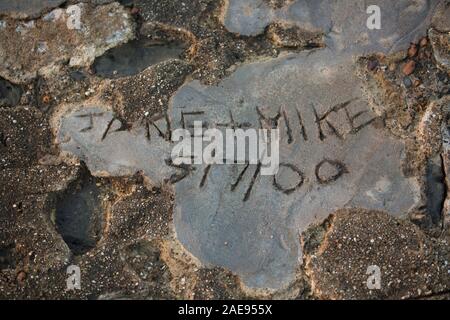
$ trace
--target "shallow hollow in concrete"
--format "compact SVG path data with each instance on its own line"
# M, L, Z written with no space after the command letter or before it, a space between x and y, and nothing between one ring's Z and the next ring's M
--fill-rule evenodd
M93 68L94 72L101 77L108 78L116 78L134 75L142 71L148 67L171 59L179 59L186 46L180 42L174 42L166 43L149 40L145 39L133 40L120 46L110 49L103 55L99 57L94 61Z
M55 219L56 228L68 246L75 255L80 255L95 247L102 235L105 223L105 211L102 205L102 195L101 191L97 185L96 179L85 172L80 179L71 184L65 192L57 197Z
M2 78L0 78L0 107L12 107L17 105L20 101L21 96L23 91L21 86L17 85L14 84Z
M10 245L6 246L0 247L0 270L10 269L14 269L16 264L15 257L14 259L14 254L15 250L14 245Z

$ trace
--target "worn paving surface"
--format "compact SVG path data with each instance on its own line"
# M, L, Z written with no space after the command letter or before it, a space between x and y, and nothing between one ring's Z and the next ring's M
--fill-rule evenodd
M365 54L377 51L385 53L390 53L407 48L410 43L418 40L418 36L426 32L439 0L434 0L413 2L406 0L393 2L386 0L374 1L369 4L359 1L348 0L342 1L307 1L303 0L293 1L282 1L276 6L265 0L252 0L248 1L232 0L227 0L227 5L223 15L224 25L229 31L245 35L255 35L263 33L265 28L273 22L296 26L301 29L322 34L326 37L325 44L336 52L346 52L356 54ZM368 15L366 11L369 5L376 5L380 8L383 15L381 29L371 32L366 26Z
M157 298L219 299L240 298L323 299L390 298L444 298L450 289L448 184L449 150L448 113L450 109L449 51L449 1L399 1L387 11L387 1L378 1L384 15L382 31L365 29L366 8L349 0L338 6L334 1L226 1L198 0L193 2L134 0L69 2L45 1L31 7L26 1L0 2L0 298ZM257 165L175 167L168 160L172 146L170 135L175 128L189 127L195 119L206 121L210 127L280 127L281 170L275 177L262 176ZM82 290L66 291L66 268L73 263L81 268ZM375 265L381 270L381 289L368 290L366 268ZM80 9L80 27L73 23L74 6Z

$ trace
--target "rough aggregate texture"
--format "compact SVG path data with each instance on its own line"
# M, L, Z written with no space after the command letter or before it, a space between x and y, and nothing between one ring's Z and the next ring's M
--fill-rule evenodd
M450 155L449 0L401 1L375 1L382 9L382 31L368 30L365 25L368 14L361 2L281 0L204 0L184 1L172 0L0 1L0 299L232 299L448 299L450 222L449 185ZM255 166L249 166L234 190L230 188L247 166L175 167L168 160L171 131L198 118L228 126L279 126L281 133L282 163L291 162L305 175L301 186L300 175L284 164L277 178L257 176L252 183ZM81 290L67 290L67 267L76 264L81 270ZM381 288L369 290L367 268L376 264L381 270ZM336 107L323 118L322 137L310 101L320 116L329 107ZM355 133L345 111L358 115L353 124L366 124ZM80 8L81 28L72 20ZM181 117L187 109L203 113ZM304 133L296 111L301 110Z

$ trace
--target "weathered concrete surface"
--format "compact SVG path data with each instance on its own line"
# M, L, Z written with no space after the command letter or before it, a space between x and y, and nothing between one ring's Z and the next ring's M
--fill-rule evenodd
M280 288L292 281L301 255L297 235L314 222L320 221L341 207L360 207L385 210L397 216L407 214L422 201L416 178L406 178L401 170L405 144L389 136L376 115L368 109L368 103L361 91L361 83L356 77L351 60L334 57L329 50L307 54L291 55L281 58L243 66L216 87L203 86L197 80L182 87L173 98L169 112L169 119L159 117L137 125L130 131L120 130L120 124L110 112L88 107L62 117L58 135L62 150L84 160L94 175L126 176L141 170L155 184L167 181L175 182L175 223L177 235L186 248L206 264L226 267L241 276L246 284L252 287ZM280 153L281 169L275 178L270 176L259 176L255 166L234 165L188 168L171 168L166 160L170 157L171 144L167 142L167 128L191 127L193 120L202 120L210 126L238 126L259 128L260 122L276 116L279 111L281 115L276 123L282 131Z
M442 1L437 8L436 13L433 17L432 22L432 27L439 31L444 32L450 32L450 2L447 0L446 1Z
M40 1L32 0L13 0L15 1L7 0L0 0L0 16L5 15L18 19L35 18L42 14L42 13L59 6L66 1L62 0L38 0Z
M314 32L322 32L326 37L325 42L327 46L338 52L347 52L361 55L375 52L390 53L407 48L411 42L417 41L419 37L425 35L429 26L436 6L440 0L428 0L412 2L407 0L397 1L384 0L372 1L370 5L378 5L381 10L381 20L382 26L380 30L370 30L365 26L369 15L365 12L369 5L357 0L335 1L326 0L314 1L297 0L281 8L273 8L264 0L252 0L248 1L236 0L229 0L223 16L224 25L229 31L244 35L254 35L261 34L268 25L274 22L281 22L296 25L303 29Z
M79 173L79 167L63 164L55 166L44 165L34 166L26 169L20 168L0 170L0 205L2 209L0 216L0 295L1 299L86 299L90 298L109 299L116 297L135 298L166 299L179 297L192 298L193 292L203 293L202 288L196 282L208 283L215 289L214 284L222 280L217 277L226 272L217 270L212 274L191 261L181 249L177 242L170 237L171 231L168 225L171 220L172 195L168 192L148 191L137 178L117 179L113 180L95 179L104 191L107 183L108 194L101 194L115 204L107 213L108 223L103 233L104 241L95 248L79 257L74 257L56 230L52 216L55 205L55 193L62 193ZM68 291L66 286L67 266L73 264L80 265L83 280L82 290ZM234 291L223 293L234 296L240 287L236 284Z
M25 107L19 107L15 109L9 108L0 109L0 169L18 168L22 168L38 164L39 159L45 156L49 151L51 143L51 131L48 123L43 114L37 110Z
M209 299L248 298L248 290L242 291L240 275L245 274L246 270L238 274L220 267L213 267L214 262L205 267L181 246L173 233L173 206L177 195L171 192L178 187L164 184L159 188L149 188L147 179L142 174L151 175L142 171L133 176L121 177L95 178L95 182L101 182L99 187L106 205L104 214L106 221L101 240L92 250L79 256L73 256L53 223L56 206L55 198L64 194L67 190L67 185L74 177L72 170L76 171L80 168L69 159L58 156L59 150L52 142L52 135L45 118L55 113L61 114L67 103L71 103L73 108L65 111L63 117L68 123L74 120L73 125L66 128L76 136L91 122L87 118L72 119L74 113L84 110L89 111L91 107L101 107L105 112L104 116L93 118L93 124L98 125L97 120L109 119L112 114L120 119L122 127L117 133L112 123L105 140L113 133L123 135L116 144L111 141L106 142L105 152L110 152L109 157L105 159L96 159L94 148L103 149L100 132L92 135L92 142L87 136L80 140L84 145L80 151L69 143L69 147L82 159L90 159L114 173L118 172L111 163L118 160L125 164L126 174L134 172L142 165L142 161L135 161L134 157L151 156L152 147L160 133L152 132L156 138L149 142L149 150L128 154L121 153L122 144L131 143L127 150L138 148L146 149L141 139L136 137L139 129L148 140L146 132L147 122L150 128L156 114L161 121L158 125L164 131L165 113L168 109L168 100L189 75L205 84L216 83L236 70L236 64L266 58L267 69L272 71L260 75L255 71L250 72L248 83L242 85L243 89L237 91L246 93L257 86L259 91L248 99L243 100L243 111L239 113L242 119L233 114L234 120L241 125L247 117L253 119L254 106L246 106L246 101L265 100L256 96L261 95L267 90L267 96L274 95L273 100L267 99L270 103L259 105L264 114L270 109L274 115L280 106L271 104L276 100L275 96L287 96L279 101L284 103L300 97L304 81L298 79L316 79L320 76L310 77L301 73L320 74L327 74L327 69L340 70L330 77L330 82L341 79L336 75L344 69L343 78L354 65L345 61L339 53L333 56L323 54L321 60L313 56L317 53L310 52L311 58L301 57L306 60L305 64L315 60L317 68L309 72L297 61L289 62L282 58L271 62L269 57L277 57L281 51L294 53L300 50L321 47L323 43L318 32L307 32L295 24L277 21L272 22L264 35L253 37L238 36L230 33L222 26L218 17L223 1L209 0L184 1L182 5L179 0L126 0L119 3L130 5L126 9L139 24L143 22L141 29L136 31L138 35L154 40L160 36L162 28L175 33L175 39L186 39L191 46L183 60L170 60L147 69L134 76L113 80L103 79L92 74L88 68L73 68L66 63L70 58L65 59L60 69L52 69L54 76L38 78L21 86L24 90L18 106L3 108L0 113L0 205L2 209L0 215L0 266L0 298L47 298L51 299L70 298L98 298L102 299L123 298L192 298ZM398 149L396 149L390 167L397 163L402 162L410 167L417 168L417 163L431 163L432 169L420 175L409 167L408 172L413 180L417 177L426 180L428 188L420 191L427 198L420 202L421 211L416 215L413 209L414 217L438 213L441 206L443 186L444 181L449 186L449 170L448 143L444 144L443 162L447 174L444 176L439 167L439 150L436 157L435 151L428 152L429 141L437 142L440 147L440 135L428 121L437 118L438 113L425 111L430 102L448 94L449 79L446 71L437 69L429 39L421 39L420 43L415 43L416 52L409 54L405 60L405 54L397 54L393 56L371 55L362 61L366 76L380 80L366 85L365 94L380 90L383 94L371 104L378 114L386 114L386 129L378 125L378 121L360 131L358 135L346 134L346 140L335 144L330 142L339 139L328 136L333 133L328 124L324 123L324 130L328 138L323 142L313 143L311 135L315 137L313 129L317 127L313 115L311 121L310 110L302 106L300 110L306 112L304 125L311 134L309 142L301 144L305 151L314 155L308 158L315 160L325 149L337 155L341 154L356 141L368 141L369 146L376 139L382 147L391 142L396 146L403 147L404 143L400 138L389 137L388 131L394 132L403 138L417 139L418 144L426 147L417 149L415 154L406 153L405 161L398 159ZM256 208L263 207L273 199L292 197L296 199L307 192L306 187L314 191L314 184L317 179L315 172L308 167L315 167L316 163L304 162L305 156L301 154L298 158L302 167L306 167L304 184L289 195L272 195L280 191L274 187L273 180L257 178L246 202L251 202L254 196L262 193L258 189L267 188L269 196L252 207L251 213L245 216L261 230L261 225L270 227L272 223L271 214L266 212L262 215L267 221L259 222ZM210 192L212 185L230 173L213 166L204 181L203 188L199 188L204 176L204 167L198 166L194 172L190 172L185 168L174 168L175 174L168 172L168 176L174 182L185 183L184 191L191 185L192 192ZM304 265L298 265L295 282L272 295L263 296L273 298L303 298L308 296L309 279L303 274ZM270 268L281 261L271 261L271 255L267 254L269 258L261 263L262 272L244 276L248 285L250 279L258 277L260 281L279 278L287 282L292 275L288 272L284 275L273 274ZM222 114L217 116L206 113L197 117L209 119L212 124L217 119L224 123L230 123L227 112L223 110L240 109L228 106L242 100L237 98L231 102L232 92L225 94L222 100L217 98L222 87L218 87L214 93L213 98L220 101L224 100ZM82 291L66 291L66 267L70 264L79 264L82 271ZM407 280L408 288L397 286L400 292L415 292L418 287L422 292L416 296L434 298L440 289L432 285L422 286L425 276L418 277L419 281L415 283ZM295 154L294 147L302 137L298 128L299 124L290 105L286 103L286 111L290 117L290 125L293 130L293 142L285 148L287 154ZM298 181L299 176L291 172L291 168L284 168L277 179L279 187L286 188ZM287 221L283 215L273 223L276 230L282 222L286 229L294 229L292 233L297 239L299 231L293 221L299 216L299 212L293 212ZM249 190L251 177L255 171L255 167L249 167L235 190L239 197ZM440 270L434 269L435 259L417 259L420 270L430 270L430 279L438 279ZM215 259L226 250L237 250L236 245L229 249L230 243L226 239L222 246L216 247L211 246L211 253L201 253L208 258ZM273 247L279 258L283 250L290 250L291 243L280 236L279 245ZM441 232L442 221L438 221L436 236L448 236L449 214L448 198L445 207L447 234ZM343 119L337 115L330 115L334 127L340 130L346 127L347 122L344 115ZM286 4L293 3L295 0L264 0L274 8L286 8ZM249 237L241 236L245 249L252 245L259 251L258 240L265 235L257 236L252 235L256 240L255 245ZM224 194L224 200L231 204L238 203L230 194L231 188L227 185L223 192L219 183L218 191ZM184 238L198 240L200 251L208 247L203 243L208 236L190 235L183 234ZM433 18L433 28L440 32L446 32L445 22L449 20ZM349 171L333 183L341 186L344 179L352 180L354 176L354 167L348 167ZM173 114L173 106L169 110L169 119L174 128L180 127L179 115ZM320 101L327 92L320 83L315 91L315 102ZM211 100L209 95L197 100L202 102L198 107L208 111ZM415 62L415 70L406 77L402 70L409 61ZM348 105L349 110L353 111L362 105L367 106L364 97L361 101L357 100ZM93 5L113 1L107 0L84 0L89 9L94 10ZM220 213L226 212L214 221L220 223L232 220L224 208ZM324 171L320 171L320 176L333 174L333 166L325 162ZM226 180L233 184L244 167L234 168L233 176ZM176 217L191 217L176 203ZM404 230L403 221L399 227L388 229L393 237ZM29 61L23 57L33 56L35 52L18 52L18 60ZM188 87L200 88L200 92L210 94L210 88L191 83ZM265 254L270 250L264 251L271 243L262 241L263 248L254 255ZM12 20L8 17L1 17L0 27L6 27ZM186 202L192 209L203 213L207 211L192 204L192 199ZM368 251L373 247L370 241L357 242ZM211 238L218 234L224 238L222 231L217 228L210 232ZM264 63L260 62L244 70L261 69ZM191 219L187 222L203 227L208 224ZM366 280L360 274L357 268L352 268L355 272L355 279ZM443 135L448 142L447 123L443 124ZM285 139L286 137L284 118L279 121ZM269 78L275 78L278 82L272 91ZM154 177L155 183L160 178L167 178L166 174L158 173ZM330 195L325 192L319 194L320 199L329 200ZM223 264L233 263L236 268L242 267L233 258ZM418 136L416 130L418 122L425 125ZM344 188L339 194L354 192L354 188ZM244 218L236 219L238 230L243 223ZM95 171L97 175L112 175L108 172ZM278 90L283 83L287 83L287 90ZM375 133L374 137L368 137L364 130ZM410 179L399 175L394 177L403 181ZM349 79L349 83L355 83L355 92L360 84ZM196 116L185 116L188 121L195 120ZM406 267L404 274L416 272ZM101 101L87 100L96 95ZM415 234L404 232L407 237L414 238ZM75 4L77 0L69 0L66 5ZM262 90L256 82L266 84ZM156 169L167 170L159 165L154 165ZM322 192L333 188L324 186ZM330 95L341 97L331 90ZM340 270L344 277L348 270ZM210 107L215 113L219 107ZM316 289L315 293L319 297L323 297ZM404 252L400 252L397 256L404 257ZM423 291L428 288L432 288L433 292ZM243 263L251 265L244 257ZM148 121L139 122L144 116ZM351 164L357 163L357 159L352 159ZM344 287L345 292L351 294L348 288ZM176 231L182 233L182 228L178 227ZM390 260L390 254L382 257ZM60 43L58 38L54 38L55 43ZM396 292L392 291L392 296L397 297ZM119 150L118 158L113 155ZM362 297L357 291L354 296ZM167 44L167 38L160 39ZM318 216L314 221L323 220ZM324 65L334 67L326 69ZM362 201L368 201L369 195ZM38 46L42 51L45 46ZM380 183L381 188L387 184ZM389 241L394 244L402 242ZM332 287L331 294L336 293ZM158 24L158 28L150 27ZM23 77L17 73L18 79ZM305 221L312 217L306 216ZM48 73L43 69L43 75ZM235 78L232 83L238 83ZM364 117L356 119L363 121ZM133 145L137 140L139 145ZM357 226L362 221L356 221ZM356 266L363 264L355 262ZM318 272L315 277L321 277ZM363 147L362 152L368 151ZM155 157L158 162L162 159ZM246 209L247 204L241 205ZM305 176L312 172L312 176ZM182 195L187 199L189 195ZM383 250L383 246L376 246ZM342 102L336 99L335 103ZM256 298L262 297L259 293ZM358 260L363 261L359 255ZM12 35L16 35L14 29ZM202 262L208 261L204 258ZM398 277L402 279L403 274Z
M251 182L257 166L250 166L240 181L239 176L246 166L212 166L202 187L201 182L206 172L204 167L196 169L190 177L176 184L175 224L178 238L190 251L205 263L224 266L239 274L248 286L278 288L293 280L295 268L301 255L297 242L298 232L306 229L309 224L325 218L339 207L363 207L373 209L382 209L399 216L412 210L420 201L420 193L415 178L405 178L402 172L403 142L394 139L384 130L368 107L368 103L360 91L361 84L355 76L350 60L334 58L327 50L243 66L216 87L205 87L194 81L180 89L172 101L172 127L180 123L182 111L185 121L204 120L211 126L228 123L232 127L231 113L236 125L247 123L256 128L261 120L256 108L266 117L275 117L282 107L278 125L281 130L280 162L283 164L276 178L256 175L255 184ZM285 118L289 124L292 140L290 143ZM357 115L352 123L348 122L347 114L351 118ZM314 108L320 120L320 128L314 113ZM295 170L301 170L303 180ZM300 124L298 114L303 118ZM198 114L189 116L189 112Z
M3 107L11 107L16 105L19 103L22 93L23 92L21 87L13 84L10 82L2 78L0 78L0 108Z
M306 270L311 280L313 294L320 299L401 299L421 297L430 297L448 292L450 288L450 266L449 262L450 254L447 241L430 238L426 235L415 225L407 221L397 219L383 212L363 210L340 210L333 215L321 226L312 228L303 234L302 238L306 253ZM367 273L369 266L377 266L380 271L380 287L376 289L367 287L368 280L374 271Z
M181 44L173 43L158 43L158 42L145 39L134 40L110 50L95 60L93 67L96 74L102 77L110 78L114 78L134 75L141 72L150 66L172 59L178 59L185 48Z
M448 115L441 125L442 143L442 155L443 169L445 173L445 178L444 182L447 188L447 192L446 199L443 205L443 225L446 235L450 239L450 184L450 119ZM443 108L447 115L450 113L450 101L447 101L447 104Z
M69 261L71 252L54 228L50 220L52 203L50 193L62 191L77 175L77 167L69 168L65 165L49 166L35 165L28 168L15 168L11 167L0 170L0 223L2 227L0 231L0 250L2 254L6 251L7 257L0 265L0 297L11 298L19 291L23 289L22 285L29 276L30 269L40 272L45 272L63 267Z
M429 36L433 49L434 56L439 65L445 70L450 71L450 32L445 32L441 33L434 30L429 30Z
M180 60L173 60L171 61L162 63L147 69L135 76L128 77L117 79L112 82L110 91L115 99L120 99L121 104L117 111L122 118L131 123L142 120L145 117L151 117L167 110L170 98L185 81L192 69L188 63Z
M57 8L40 19L36 20L20 21L7 19L0 21L0 76L5 78L15 83L27 82L39 74L51 74L63 63L69 61L70 66L89 66L95 58L111 48L125 42L134 37L132 20L129 12L117 3L90 8L88 4L78 4L69 11ZM75 20L75 11L80 13L80 25Z

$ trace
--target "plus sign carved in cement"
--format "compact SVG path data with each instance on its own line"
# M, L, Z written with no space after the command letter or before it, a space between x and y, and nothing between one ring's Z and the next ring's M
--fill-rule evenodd
M274 22L292 24L305 30L323 33L325 37L325 43L327 47L339 52L343 51L358 54L377 52L389 53L405 49L420 36L425 35L431 19L439 0L421 0L417 1L403 0L396 1L386 0L365 1L355 0L317 0L313 1L305 0L285 1L289 4L277 9L271 7L267 0L228 0L223 17L223 23L228 30L242 35L254 35L261 34L268 25ZM371 14L366 13L369 5L378 5L381 11L381 28L377 30L371 30L367 28L367 20Z
M186 248L205 264L223 266L238 274L248 286L262 288L280 288L292 281L302 255L299 246L299 234L311 224L320 222L336 209L347 207L357 207L385 210L396 216L407 214L422 201L416 178L403 176L402 163L405 146L403 142L389 135L370 108L361 90L361 83L355 75L353 61L344 57L338 58L327 50L317 52L296 54L243 66L217 86L206 86L194 81L183 86L172 99L167 119L163 117L154 123L138 124L130 131L121 131L118 120L113 121L113 113L89 107L62 117L59 134L62 149L83 159L96 175L129 175L141 169L155 184L168 179L174 183L175 195L174 220L177 236ZM280 131L280 170L276 176L260 176L256 165L218 165L214 166L196 165L189 169L174 168L164 159L169 159L172 146L163 136L167 128L173 129L191 125L199 119L211 127L237 126L259 128L261 122L277 117Z

